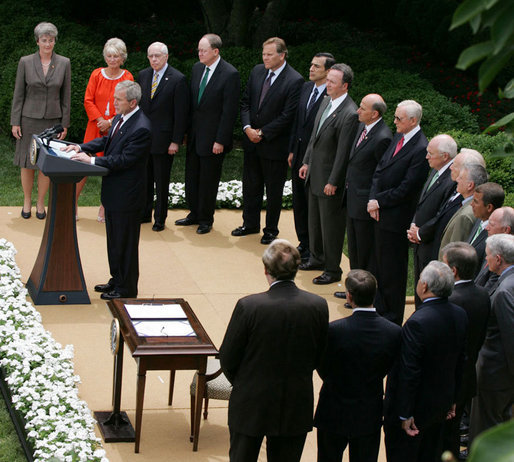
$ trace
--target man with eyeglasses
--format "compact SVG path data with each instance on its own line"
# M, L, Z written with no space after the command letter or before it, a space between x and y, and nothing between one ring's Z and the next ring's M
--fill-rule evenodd
M141 219L142 223L151 222L154 194L154 181L156 198L153 231L159 232L164 230L168 211L168 198L170 174L174 156L178 153L180 144L182 144L188 121L189 103L189 91L185 76L174 68L168 65L168 49L164 43L154 42L148 48L148 58L150 66L139 73L137 80L141 87L142 91L140 106L146 116L150 119L152 126L151 136L152 140L151 153L147 166L146 205Z
M397 131L389 147L383 155L374 173L368 204L368 212L375 221L375 246L377 269L378 290L376 304L377 312L400 325L403 321L408 267L408 250L409 244L406 231L410 226L419 196L425 182L429 168L426 158L427 139L419 125L422 115L422 106L414 100L405 100L398 104L395 113L394 121Z

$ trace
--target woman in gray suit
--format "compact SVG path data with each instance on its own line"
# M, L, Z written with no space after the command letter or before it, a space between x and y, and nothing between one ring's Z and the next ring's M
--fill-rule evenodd
M57 29L52 23L42 22L37 25L34 32L39 51L31 55L25 56L20 59L17 72L11 115L12 132L17 141L14 164L21 167L21 179L24 195L24 204L20 215L27 220L31 215L31 196L36 166L32 165L29 159L29 153L32 136L59 123L65 128L58 138L63 139L66 135L70 120L71 78L71 71L70 60L53 52L58 33ZM49 185L49 178L39 171L38 180L38 197L36 205L36 217L43 220L46 216L44 201Z

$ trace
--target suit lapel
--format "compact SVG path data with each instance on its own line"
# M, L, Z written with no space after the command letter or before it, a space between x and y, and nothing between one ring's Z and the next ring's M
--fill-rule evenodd
M218 80L223 78L222 73L223 75L222 60L221 58L220 61L216 67L215 71L212 74L205 88L203 93L202 98L199 103L196 104L199 106L202 104L206 97L210 92L214 84ZM196 102L198 99L198 95L200 83L199 81L196 91ZM202 73L201 75L203 75L203 71ZM205 71L205 65L204 68Z
M154 95L153 99L157 98L159 94L167 84L170 77L172 73L171 67L168 65L166 71L159 82L155 92ZM153 79L153 72L152 74L151 73Z
M130 128L135 122L138 117L141 110L140 108L136 113L131 116L123 125L118 132L114 138L109 138L108 145L106 149L106 155L114 149L125 137ZM116 116L116 120L113 123L111 130L109 133L109 137L111 137L111 133L115 128L120 117Z
M273 97L274 93L278 92L280 87L282 86L282 82L285 80L288 69L288 63L285 67L275 79L269 89L262 102L261 107L266 105L266 103L269 99ZM259 94L259 99L262 91L262 86L268 75L268 71L267 71L264 79L261 86L261 91Z
M36 52L33 56L33 64L35 72L38 77L41 81L42 82L46 83L46 79L44 74L43 71L41 61L38 52Z
M348 102L349 98L348 95L343 101L325 120L317 133L316 138L320 138L319 137L336 119L338 115L343 109ZM327 103L324 107L325 110L328 105L328 101ZM317 129L318 124L319 126L319 120L318 123L315 127ZM324 111L320 113L323 114ZM330 98L327 100L330 101ZM321 114L320 117L321 119Z

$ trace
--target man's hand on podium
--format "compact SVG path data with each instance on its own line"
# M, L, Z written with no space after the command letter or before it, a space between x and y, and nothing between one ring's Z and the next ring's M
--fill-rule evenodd
M69 145L65 147L60 148L62 149L60 150L67 152L73 151L77 152L69 158L72 160L74 160L89 164L92 164L92 159L89 155L85 153L80 151L80 147L77 145Z

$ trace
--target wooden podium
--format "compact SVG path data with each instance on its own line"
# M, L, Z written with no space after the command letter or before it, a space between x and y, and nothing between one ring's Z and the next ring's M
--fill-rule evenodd
M75 198L76 184L85 176L104 176L110 171L103 167L86 164L57 156L54 150L48 147L39 139L37 135L33 135L33 159L37 158L37 167L51 179L48 210L44 232L37 258L26 286L35 305L80 304L90 304L82 269L76 231L76 221Z

